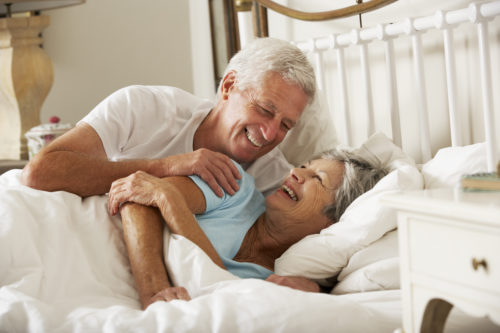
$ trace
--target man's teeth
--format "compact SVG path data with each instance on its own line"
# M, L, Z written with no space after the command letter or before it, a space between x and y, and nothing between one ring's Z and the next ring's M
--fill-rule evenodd
M284 185L283 184L282 188L292 199L292 200L296 201L298 200L296 195L288 186Z
M262 147L262 143L261 145L255 138L253 138L248 130L246 130L246 133L247 137L252 144L257 147Z

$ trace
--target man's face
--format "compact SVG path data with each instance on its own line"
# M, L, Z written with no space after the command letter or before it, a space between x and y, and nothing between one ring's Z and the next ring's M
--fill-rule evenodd
M250 162L267 153L279 144L285 137L288 131L296 124L308 101L307 95L296 85L285 82L279 74L272 73L267 76L262 86L258 89L252 88L243 91L234 86L234 81L228 83L223 89L224 108L221 126L226 141L222 144L225 146L224 152L234 159L241 163Z

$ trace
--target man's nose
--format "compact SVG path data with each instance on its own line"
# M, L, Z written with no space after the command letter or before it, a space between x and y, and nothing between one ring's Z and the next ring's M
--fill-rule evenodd
M278 119L274 119L272 120L268 120L262 127L262 132L264 137L266 141L271 142L275 140L279 132L280 125L280 121Z

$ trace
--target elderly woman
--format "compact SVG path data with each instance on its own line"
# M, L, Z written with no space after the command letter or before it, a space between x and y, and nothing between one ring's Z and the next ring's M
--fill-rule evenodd
M336 150L291 171L278 190L266 198L256 189L252 178L237 165L243 177L239 181L240 190L232 196L225 195L222 199L215 195L206 183L196 176L189 177L172 177L162 179L140 172L114 182L109 193L109 212L116 215L121 203L130 202L156 207L161 215L140 205L125 205L121 211L127 248L143 308L157 300L190 299L183 287L171 287L163 262L162 247L162 235L163 219L172 232L185 236L203 249L217 265L242 278L268 278L273 272L275 260L293 244L308 235L316 233L337 221L350 203L357 197L372 187L386 172L382 168L373 166L346 150Z

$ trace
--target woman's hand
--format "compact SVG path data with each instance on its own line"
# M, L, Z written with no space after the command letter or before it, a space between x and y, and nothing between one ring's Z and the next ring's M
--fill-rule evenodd
M289 287L295 289L308 292L320 292L320 288L317 283L309 279L303 277L293 276L283 276L272 274L265 280L276 284Z
M145 310L150 304L159 301L164 301L168 302L172 300L182 300L187 301L191 300L188 291L183 287L169 287L162 290L150 298L150 300L143 305Z
M127 202L132 202L144 205L157 207L159 195L162 191L167 191L170 185L161 179L151 175L142 171L137 171L129 176L117 180L112 183L109 193L108 204L108 209L111 215L115 215L118 211L121 204Z

